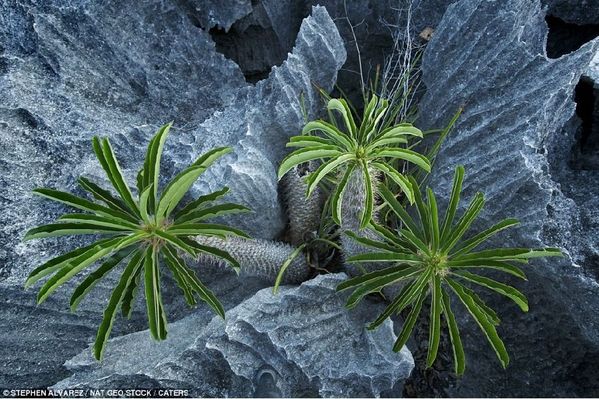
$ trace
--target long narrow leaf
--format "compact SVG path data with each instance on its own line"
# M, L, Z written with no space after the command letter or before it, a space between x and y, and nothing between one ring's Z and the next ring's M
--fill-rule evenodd
M224 187L220 190L216 191L209 194L200 196L195 200L190 202L183 208L174 214L174 219L176 220L184 216L189 213L202 209L205 204L216 200L220 198L228 193L230 189L228 187Z
M102 264L99 268L85 278L82 283L78 285L70 299L70 307L72 312L76 311L79 303L96 284L101 279L107 274L132 252L133 252L133 248L127 248L114 254L104 262Z
M421 310L423 302L427 295L428 287L425 286L421 291L418 298L414 304L403 324L402 329L393 347L393 352L399 352L407 342L411 334L415 324L417 320Z
M465 355L464 350L455 316L451 308L451 304L449 296L445 290L442 290L442 297L443 301L442 304L444 316L447 323L452 347L455 370L456 375L461 376L465 370Z
M506 368L509 363L509 356L504 344L498 335L494 325L488 319L470 296L450 279L445 279L463 304L475 320L487 338L494 350L503 368Z
M448 207L446 211L444 219L441 230L441 240L445 241L452 227L454 217L459 203L460 195L462 189L462 185L465 171L463 165L458 165L455 171L453 180L453 184Z
M40 279L64 267L67 263L93 248L99 245L102 245L111 239L104 239L93 243L93 244L79 248L54 258L46 262L32 271L29 275L25 283L25 288L28 288Z
M338 184L332 196L331 206L332 212L332 217L335 222L339 225L341 225L343 196L349 180L354 171L356 167L356 163L352 163L347 166L347 168L342 178Z
M459 277L471 282L487 288L499 293L511 299L525 312L529 310L527 298L520 291L510 286L485 277L464 271L457 271L453 273Z
M171 247L167 247L165 253L166 257L169 258L173 265L178 268L181 274L189 283L195 292L197 292L201 299L209 305L221 318L225 319L225 310L220 302L213 293L213 292L203 285L192 270L188 268L181 258L176 253Z
M132 258L125 269L118 284L115 288L111 296L107 307L104 312L103 319L98 330L93 349L94 355L97 360L102 360L105 346L113 326L114 320L116 315L116 311L123 298L125 292L127 288L131 283L135 274L142 264L141 259L142 261L143 251L138 251Z
M426 360L427 367L431 367L437 356L440 339L441 318L442 306L441 279L439 275L435 275L433 279L432 295L431 300L430 322L429 327L429 337L427 357L427 362Z
M298 165L308 161L342 155L343 153L335 146L327 146L323 145L318 147L314 147L302 148L291 153L282 161L278 171L278 179L281 179L289 170Z

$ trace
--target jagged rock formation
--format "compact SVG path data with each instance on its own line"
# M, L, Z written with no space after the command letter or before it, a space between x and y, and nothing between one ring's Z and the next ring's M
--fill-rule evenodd
M278 295L273 295L270 288L264 289L228 312L226 322L216 317L210 320L195 314L172 324L173 342L168 344L152 342L145 331L112 339L103 364L99 366L87 350L66 363L67 367L74 372L73 376L57 384L57 388L81 386L91 387L101 384L106 379L125 381L149 380L160 386L186 386L196 396L280 396L367 397L383 395L400 395L403 382L413 367L412 357L406 348L396 354L387 349L396 340L390 320L375 331L369 332L362 328L374 309L380 310L381 305L365 304L350 312L343 307L345 296L335 293L335 286L346 278L345 274L320 275L298 287L282 286ZM145 361L139 362L138 353L144 353Z
M441 126L462 105L464 112L451 136L441 151L429 182L440 195L448 196L454 165L465 164L467 172L465 198L481 189L489 202L482 217L485 226L508 216L521 218L522 226L510 234L497 237L497 243L515 246L558 246L566 250L566 258L537 261L525 270L529 276L527 284L513 282L529 296L531 311L524 315L506 301L496 297L488 299L503 318L501 331L513 360L506 371L502 371L471 320L463 327L469 365L466 374L448 394L459 396L550 396L597 395L599 388L594 360L599 356L599 291L597 283L598 236L599 217L597 200L599 183L597 170L574 170L568 165L575 142L574 88L596 52L599 44L596 40L571 53L555 60L548 59L544 48L547 35L545 16L539 1L513 0L498 2L479 0L461 0L450 6L438 27L423 59L423 77L427 92L420 105L422 127Z
M261 209L255 214L231 221L257 237L272 238L286 225L276 191L276 167L284 154L284 142L301 128L303 117L298 101L302 92L308 117L315 117L319 99L311 83L330 89L346 54L333 23L325 9L317 6L298 32L296 44L287 61L256 87L247 84L238 66L217 52L209 33L193 25L186 7L175 2L119 2L35 1L3 2L0 11L4 21L0 30L0 90L3 94L0 112L1 181L5 189L0 217L1 312L6 330L0 337L1 346L8 348L0 369L0 387L50 384L67 375L61 364L92 340L114 280L113 274L100 285L76 315L68 313L68 297L75 282L58 291L48 303L36 308L34 290L23 292L21 287L28 273L42 261L82 242L72 239L19 242L27 228L53 220L64 208L30 196L32 188L43 186L76 191L75 180L80 173L103 181L102 173L91 151L90 138L96 134L110 137L127 178L133 183L150 137L161 124L174 119L176 124L166 146L163 162L164 176L171 176L213 146L232 145L236 153L215 166L193 190L194 195L229 184L236 193L229 198ZM166 306L173 321L190 313L167 277L164 281ZM115 333L136 331L145 325L143 313L136 313L132 322L116 326ZM223 285L239 284L233 274L214 274L225 280ZM213 278L200 274L210 286ZM251 293L257 286L247 285Z

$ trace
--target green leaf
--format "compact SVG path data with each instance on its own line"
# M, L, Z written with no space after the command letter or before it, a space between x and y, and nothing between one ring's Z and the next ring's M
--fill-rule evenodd
M32 271L29 275L25 283L25 288L29 287L42 278L65 266L67 263L81 255L97 245L102 245L111 239L104 239L93 243L93 244L79 248L54 258L46 262Z
M423 139L423 132L419 129L415 127L410 124L399 124L390 127L382 131L378 137L374 140L373 144L390 137L396 137L405 135L418 137Z
M130 222L126 220L113 218L109 217L90 214L66 214L56 219L61 222L79 223L83 223L105 227L110 227L115 228L121 230L128 230L130 231L139 229L139 225Z
M406 268L389 274L363 282L360 286L356 288L352 294L348 297L346 305L348 309L354 308L364 296L374 292L379 292L384 287L412 277L421 272L421 269L417 268Z
M459 277L499 293L511 299L525 312L529 310L527 298L520 291L510 286L485 277L464 271L455 271L453 274Z
M352 256L345 260L349 263L372 262L400 262L406 264L415 265L419 265L423 264L422 258L418 256L406 253L396 252L392 253L388 252L367 252L369 253L360 254Z
M433 281L430 316L428 352L427 353L427 362L426 360L427 367L431 367L437 356L440 339L440 334L441 318L442 306L441 279L439 275L434 275Z
M148 147L143 169L143 184L141 192L152 185L153 191L148 193L148 209L150 209L152 213L156 213L156 201L158 197L158 191L160 168L160 163L164 145L170 129L172 126L172 122L161 127L152 139Z
M295 136L291 137L289 141L286 145L286 147L295 147L299 148L308 147L317 147L323 145L334 145L334 141L320 137L314 136L299 135L301 136Z
M123 317L130 319L132 314L133 306L137 293L140 284L140 280L142 272L142 268L140 266L136 271L130 283L125 291L122 301L121 308L121 312Z
M516 219L505 219L482 232L469 239L465 241L461 244L459 249L452 254L452 256L455 256L469 252L500 231L519 224L519 221Z
M492 249L460 255L453 258L455 260L470 260L481 259L504 260L527 260L532 258L552 256L563 256L560 249L556 248L530 249L528 248L501 248L497 249Z
M440 236L438 218L438 210L435 196L433 192L430 188L427 188L427 197L429 208L428 210L430 230L430 235L432 239L432 251L435 253L440 244Z
M43 188L33 189L33 193L40 196L63 203L78 209L95 213L99 215L120 219L124 219L135 223L137 220L131 217L129 214L111 209L100 205L85 199L81 198L69 193L51 189Z
M179 267L169 254L172 250L176 255L176 250L166 249L170 246L168 246L163 249L167 266L171 271L176 280L177 284L182 291L188 305L193 306L197 304L197 302L194 296L194 291L183 272L181 271Z
M351 230L346 230L345 234L357 242L366 247L370 248L381 249L385 251L392 252L396 252L399 248L389 245L382 241L373 240L365 237L360 236Z
M429 211L421 196L419 189L417 189L418 185L411 175L409 178L414 188L414 198L419 219L420 219L424 240L423 241L427 242L431 242L432 238L430 235L431 227L429 224L430 218L428 214Z
M372 280L410 268L409 266L403 265L393 266L388 268L377 270L358 276L352 278L342 282L336 287L336 291L341 291L350 288L358 286L368 282Z
M399 148L385 148L378 150L372 152L372 157L388 157L396 159L401 159L412 163L418 166L424 170L430 173L431 168L429 160L424 156L416 152L407 149Z
M140 204L140 214L142 219L145 223L149 225L151 223L149 214L148 209L153 209L152 204L149 203L150 195L154 192L152 191L153 183L152 183L144 189L140 196L139 200Z
M500 325L500 319L495 311L491 308L472 290L456 281L457 280L452 280L454 284L459 285L464 292L472 298L474 302L480 309L485 315L490 322L496 326Z
M323 145L318 147L314 147L302 148L291 153L282 161L278 171L278 179L280 179L290 170L294 167L305 162L317 159L326 158L342 155L343 153L335 146L329 145L327 146Z
M348 165L346 170L340 182L338 183L332 196L331 208L332 210L332 217L335 222L339 225L341 225L343 196L348 183L350 177L354 171L356 167L356 163L352 163Z
M37 299L38 304L43 303L53 291L87 266L104 257L116 250L123 239L122 236L108 240L98 242L92 247L80 255L66 263L62 268L43 285L38 294Z
M50 224L39 226L28 231L24 236L23 241L34 239L53 237L68 235L80 235L106 233L121 234L130 230L129 228L100 226L96 224L84 223L58 223L56 224Z
M392 314L400 311L417 299L418 294L426 287L432 275L432 268L427 268L422 272L418 278L407 286L405 288L398 296L381 314L381 315L368 326L369 330L375 329L387 319Z
M332 99L328 101L327 110L334 110L339 112L342 116L351 138L353 132L356 132L356 125L352 115L351 110L344 99Z
M526 276L524 272L519 268L506 262L488 259L478 259L474 260L461 260L455 261L451 260L446 263L451 269L455 268L459 269L466 268L488 268L497 270L511 274L524 280L526 280Z
M322 132L331 139L335 141L336 143L347 151L351 151L355 146L352 139L346 134L342 132L333 125L321 120L316 121L312 121L307 123L302 130L302 134L306 134L315 131L320 131Z
M361 161L364 180L365 196L365 202L360 224L360 228L365 228L371 220L374 206L374 196L373 192L371 179L368 167L366 161L362 159Z
M441 231L441 241L445 241L452 228L453 221L459 202L461 190L465 171L463 165L458 165L455 171L453 180L453 184L449 203L442 226Z
M194 257L197 255L197 250L187 242L183 240L175 235L171 234L171 232L166 232L157 230L153 233L159 237L171 244L175 247L185 252Z
M273 289L273 294L277 294L280 285L285 272L294 260L301 254L303 250L306 246L306 244L302 244L295 249L287 258L282 265L278 273L277 274Z
M131 259L122 275L109 300L108 305L104 312L103 319L98 330L93 349L95 358L102 361L105 345L109 337L114 321L116 315L116 311L124 296L124 294L127 288L131 283L135 274L142 264L141 262L143 253L142 251L138 251Z
M224 203L226 204L221 204L210 207L205 207L205 208L188 213L175 220L175 224L190 223L195 223L209 218L231 214L236 214L250 211L250 209L244 206L232 203Z
M203 285L192 270L187 267L185 263L176 253L173 249L168 246L165 249L165 255L169 262L170 261L172 266L177 268L181 274L187 281L195 292L197 292L200 298L210 306L221 318L225 319L225 310L220 302L213 293L213 292Z
M229 192L229 188L224 186L221 190L205 195L200 196L196 200L192 201L180 210L174 214L174 219L176 220L182 217L191 212L202 209L202 208L206 203L217 200L225 195Z
M120 199L115 197L108 191L100 187L88 179L84 177L79 177L78 182L81 187L92 194L95 199L102 201L110 208L117 211L125 213L130 215L130 217L136 217L127 208L126 204Z
M177 175L168 185L163 192L157 207L156 215L158 223L170 215L172 211L178 204L185 194L208 167L219 158L233 150L229 147L223 147L211 150L200 157L189 167Z
M420 313L424 300L427 296L428 288L426 285L421 291L418 298L412 307L408 316L405 320L400 333L393 347L393 352L399 352L407 342L410 336Z
M403 238L405 239L423 253L430 256L431 254L431 249L429 249L427 245L417 236L410 231L403 228L400 232Z
M385 185L381 184L379 187L379 192L385 201L391 208L401 221L411 232L420 237L422 237L422 233L412 218L403 207L391 192ZM414 187L412 194L414 196L418 188ZM416 198L413 196L413 200Z
M70 307L72 312L76 311L78 304L97 283L100 280L123 260L133 252L133 248L126 248L112 255L96 270L84 279L82 283L78 285L70 299Z
M442 290L442 304L444 316L448 326L450 338L452 346L455 370L456 375L461 376L465 370L465 355L457 323L453 312L451 308L451 304L449 296L445 290Z
M136 215L139 215L139 211L138 206L134 199L130 190L124 179L121 168L117 161L112 148L108 139L104 138L101 143L101 146L98 138L94 136L93 141L94 150L99 146L104 158L104 162L102 166L114 187L130 210Z
M355 159L355 155L351 154L345 154L340 156L334 157L328 161L319 166L319 167L315 172L311 173L307 181L308 182L307 193L307 197L310 197L314 190L318 185L319 182L326 176L343 164Z
M476 218L484 206L484 198L482 193L478 192L473 199L462 217L454 229L450 233L441 249L444 254L448 254L451 250L465 233Z
M378 162L372 162L371 166L379 170L395 182L401 189L410 203L414 203L414 194L412 185L410 181L398 171L394 168L387 164Z
M485 314L476 304L471 296L470 296L450 279L445 279L469 312L473 317L487 338L494 350L503 368L506 368L509 363L509 356L505 347L498 335L494 325L490 322Z
M163 313L164 311L161 301L159 268L158 263L158 250L150 246L146 251L144 257L145 285L147 312L150 330L152 337L156 340L160 340L165 339L165 326L163 325L164 319Z

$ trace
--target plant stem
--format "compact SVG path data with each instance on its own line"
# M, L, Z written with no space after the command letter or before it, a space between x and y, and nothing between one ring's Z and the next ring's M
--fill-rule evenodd
M285 261L293 252L296 248L291 245L280 242L257 239L246 239L238 237L223 238L207 236L198 236L193 238L200 244L218 248L227 252L240 263L242 274L247 275L261 277L266 279L274 284L279 270ZM310 276L311 270L304 256L300 255L294 259L287 269L282 280L282 284L297 284L307 280ZM201 262L209 262L225 266L224 260L204 253L197 258Z

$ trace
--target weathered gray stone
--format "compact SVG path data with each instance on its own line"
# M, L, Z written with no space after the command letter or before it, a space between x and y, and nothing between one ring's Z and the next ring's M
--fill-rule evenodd
M0 387L52 384L67 373L60 365L93 339L116 274L101 282L75 315L68 313L68 298L78 278L57 292L44 304L35 308L35 293L21 288L29 272L41 262L83 242L76 239L45 240L20 243L26 229L47 222L64 212L64 207L31 196L31 189L42 186L75 191L76 178L81 174L103 181L103 174L92 153L90 142L92 135L109 136L128 180L132 182L142 162L148 141L158 127L169 120L176 120L163 157L163 177L171 177L200 154L215 146L234 145L236 152L214 167L192 191L192 197L227 184L236 192L230 199L260 210L244 219L228 220L257 236L271 238L283 228L285 222L277 197L275 168L282 157L287 138L297 132L303 121L298 101L300 91L304 93L309 117L314 117L318 95L313 92L312 81L330 89L346 54L335 27L323 8L316 8L299 33L295 49L286 62L257 87L249 87L237 65L217 52L208 33L190 23L186 9L177 2L150 1L146 2L9 1L0 5L3 23L0 29L0 92L0 147L2 154L0 181L5 188L0 215L1 312L6 330L0 337L7 361L0 364ZM169 276L164 277L164 297L170 320L176 320L190 313ZM199 275L216 290L240 284L232 273L203 270ZM116 323L114 334L135 331L146 326L142 306L129 324ZM246 293L259 288L248 283Z
M398 354L389 350L395 339L391 322L387 321L378 329L372 332L365 330L364 325L381 306L366 301L353 311L347 311L343 305L347 294L337 294L335 286L346 278L345 274L320 275L298 287L282 286L278 295L273 295L270 288L259 291L251 298L227 312L225 321L215 317L206 328L207 319L195 314L172 324L171 333L177 338L158 344L153 342L142 332L116 338L110 341L104 362L100 365L92 359L88 350L67 362L66 366L74 372L73 376L59 383L55 387L98 386L108 377L118 375L150 378L162 386L178 382L191 385L194 395L243 396L357 396L366 397L384 395L399 396L403 383L414 365L409 351L405 347Z
M460 106L465 110L437 159L430 183L445 201L450 190L453 171L457 164L466 165L465 199L480 189L486 194L487 206L477 227L487 226L505 217L519 217L523 226L498 236L493 244L519 246L559 246L567 252L564 259L535 260L526 270L530 282L514 284L529 296L531 312L523 314L512 304L498 296L489 296L489 302L498 310L503 322L500 330L513 360L506 371L501 370L493 352L477 331L477 326L470 320L463 327L469 365L465 375L448 394L459 396L552 396L597 395L599 390L597 369L593 362L599 355L599 291L597 267L599 218L597 200L599 176L596 170L571 170L568 163L575 138L571 123L575 107L573 100L574 87L596 52L599 44L596 40L577 51L556 60L546 59L544 46L547 30L540 2L525 0L490 1L484 0L461 0L449 7L425 53L422 67L427 93L420 105L422 128L442 126ZM467 322L463 313L459 318Z

